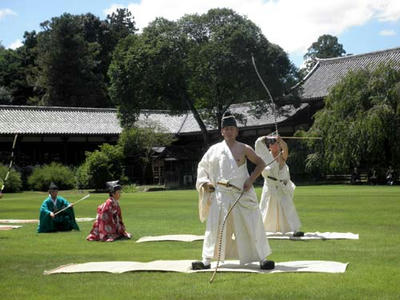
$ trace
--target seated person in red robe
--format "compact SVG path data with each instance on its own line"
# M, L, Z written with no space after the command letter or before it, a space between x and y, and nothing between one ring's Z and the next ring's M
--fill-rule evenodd
M97 208L97 216L92 229L90 233L86 239L90 241L104 241L111 242L118 239L131 239L131 233L126 232L124 224L122 220L121 210L118 202L120 198L121 194L121 185L119 185L118 181L111 181L106 183L109 191L109 198L102 204Z

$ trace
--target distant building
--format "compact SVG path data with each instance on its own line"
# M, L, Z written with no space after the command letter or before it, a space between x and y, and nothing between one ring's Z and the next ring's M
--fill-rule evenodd
M100 145L104 143L116 144L121 130L116 109L78 108L27 106L12 106L0 105L0 161L7 164L9 160L11 147L14 136L18 134L15 152L15 166L22 167L45 164L54 161L73 166L77 166L85 160L85 151L93 151ZM191 113L173 116L164 111L143 111L139 117L138 126L144 126L148 122L155 122L177 137L177 141L169 147L154 148L153 167L149 175L154 183L165 184L172 186L193 185L196 174L197 163L205 151L199 126ZM241 113L244 117L244 124L239 124L240 130L240 138L244 141L253 144L257 136L271 132L274 126L274 119L272 115L266 115L258 119L250 115L248 111L248 104L236 104L231 107L232 113ZM306 127L310 125L303 122L311 118L308 112L308 104L303 104L297 108L290 106L284 107L284 111L277 119L281 133L291 134L301 126ZM142 179L142 173L141 166L132 165L126 170L128 175L133 181L138 182ZM209 127L211 141L215 142L221 139L220 134L217 130Z
M83 161L86 150L95 150L98 145L106 142L115 143L121 131L115 109L81 108L52 107L32 106L14 106L0 105L0 156L2 162L7 162L9 158L9 154L14 136L18 133L18 141L16 145L16 163L21 165L34 164L43 164L55 161L70 165L75 165Z
M177 137L177 141L170 146L165 148L163 147L155 149L153 159L153 168L152 172L155 183L164 183L170 187L177 186L193 186L196 179L197 165L202 156L206 150L204 147L200 128L191 113L180 116L171 116L164 112L152 112L143 113L140 117L139 125L146 120L152 122L158 122ZM238 139L243 142L253 145L258 136L265 135L275 130L274 127L274 118L272 114L266 114L258 119L249 113L250 103L243 103L241 104L234 104L230 107L230 111L234 114L240 114L244 116L243 123L238 124L240 130ZM280 132L283 135L292 135L298 129L308 129L311 124L311 116L308 104L304 103L297 108L289 105L282 107L277 119ZM210 141L212 143L222 140L220 132L214 127L208 126Z
M318 59L317 63L311 71L306 76L301 84L303 90L302 95L303 102L314 104L321 103L328 94L330 89L334 86L350 71L355 71L367 68L374 68L383 63L389 63L400 64L400 48L396 48L356 55L350 55L341 57L324 59Z
M298 86L302 88L301 96L303 103L308 103L310 106L310 112L316 112L324 106L324 99L328 96L330 89L336 85L343 78L347 75L349 71L356 71L369 68L373 70L379 65L383 63L389 63L396 67L400 68L400 48L394 48L385 50L362 54L356 55L350 55L341 57L324 59L319 59L315 66Z

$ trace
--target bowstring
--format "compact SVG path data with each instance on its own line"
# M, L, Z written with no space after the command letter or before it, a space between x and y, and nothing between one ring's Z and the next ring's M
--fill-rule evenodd
M228 218L231 212L236 205L242 197L244 195L245 191L243 190L239 196L235 201L228 211L225 217L224 218L221 228L219 236L218 253L218 257L216 266L214 271L209 281L210 285L213 282L219 266L221 253L222 243L222 239L223 233L227 218ZM277 136L279 135L276 113L276 106L272 96L269 90L258 71L253 54L252 57L252 62L256 73L260 81L267 93L269 97L271 104L273 114L274 118L275 131ZM282 149L277 156L270 162L266 165L266 167L270 165L279 158L282 154Z
M277 122L276 109L276 105L270 92L267 86L261 76L257 68L255 60L253 54L252 57L252 63L255 71L262 85L266 91L268 96L270 100L274 118L275 131L277 136L279 135L278 127Z
M236 205L242 197L246 191L242 190L239 196L235 201L228 211L223 220L221 228L219 235L218 246L218 254L217 263L214 271L209 281L210 285L212 283L214 279L218 269L220 261L222 244L222 238L225 225L228 218L231 212ZM276 161L281 154L282 154L282 149L277 156L264 167L266 167L270 165L275 161Z

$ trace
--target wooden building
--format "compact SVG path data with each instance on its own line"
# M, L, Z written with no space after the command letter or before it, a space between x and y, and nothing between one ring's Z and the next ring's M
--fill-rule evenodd
M97 148L99 144L107 142L112 143L116 142L121 131L115 109L81 108L52 107L34 106L14 106L0 105L0 158L3 163L9 160L11 145L15 135L18 134L16 146L16 155L15 164L23 166L28 165L45 164L53 161L60 162L67 165L76 165L82 162L85 157L85 151L91 151Z
M7 164L9 160L13 137L18 134L15 152L15 165L21 168L45 164L54 161L71 166L78 166L85 160L85 151L93 151L100 145L104 143L116 144L121 130L116 109L80 108L21 106L9 106L1 105L0 110L0 161ZM154 149L151 183L164 184L171 187L182 186L193 186L196 174L197 163L205 151L201 134L199 127L191 113L173 116L164 111L143 111L138 122L138 126L145 126L149 123L156 123L175 136L178 140L168 147L158 147ZM232 105L231 112L245 116L243 124L239 123L240 133L239 139L252 145L259 135L264 135L274 130L274 119L272 115L265 115L258 119L248 113L249 103ZM281 132L285 134L291 134L300 127L307 127L311 118L308 110L309 104L303 104L297 108L290 106L284 107L277 120ZM142 173L139 166L132 165L127 168L126 173L133 182L142 182ZM216 142L222 139L216 129L209 127L211 141Z
M382 63L391 63L396 65L400 65L400 48L395 48L379 51L356 55L350 55L341 57L324 59L318 59L317 63L311 71L307 75L299 86L302 88L302 98L303 102L311 104L318 107L321 107L323 100L328 94L330 89L334 86L350 71L355 71L367 68L375 68Z

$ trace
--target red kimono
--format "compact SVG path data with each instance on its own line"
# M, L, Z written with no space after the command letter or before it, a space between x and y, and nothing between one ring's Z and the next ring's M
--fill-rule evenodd
M90 241L113 241L117 239L124 238L130 238L130 235L126 232L125 227L122 220L121 210L118 202L111 197L105 201L106 202L98 206L96 219L93 225L93 227L90 233L86 239Z

